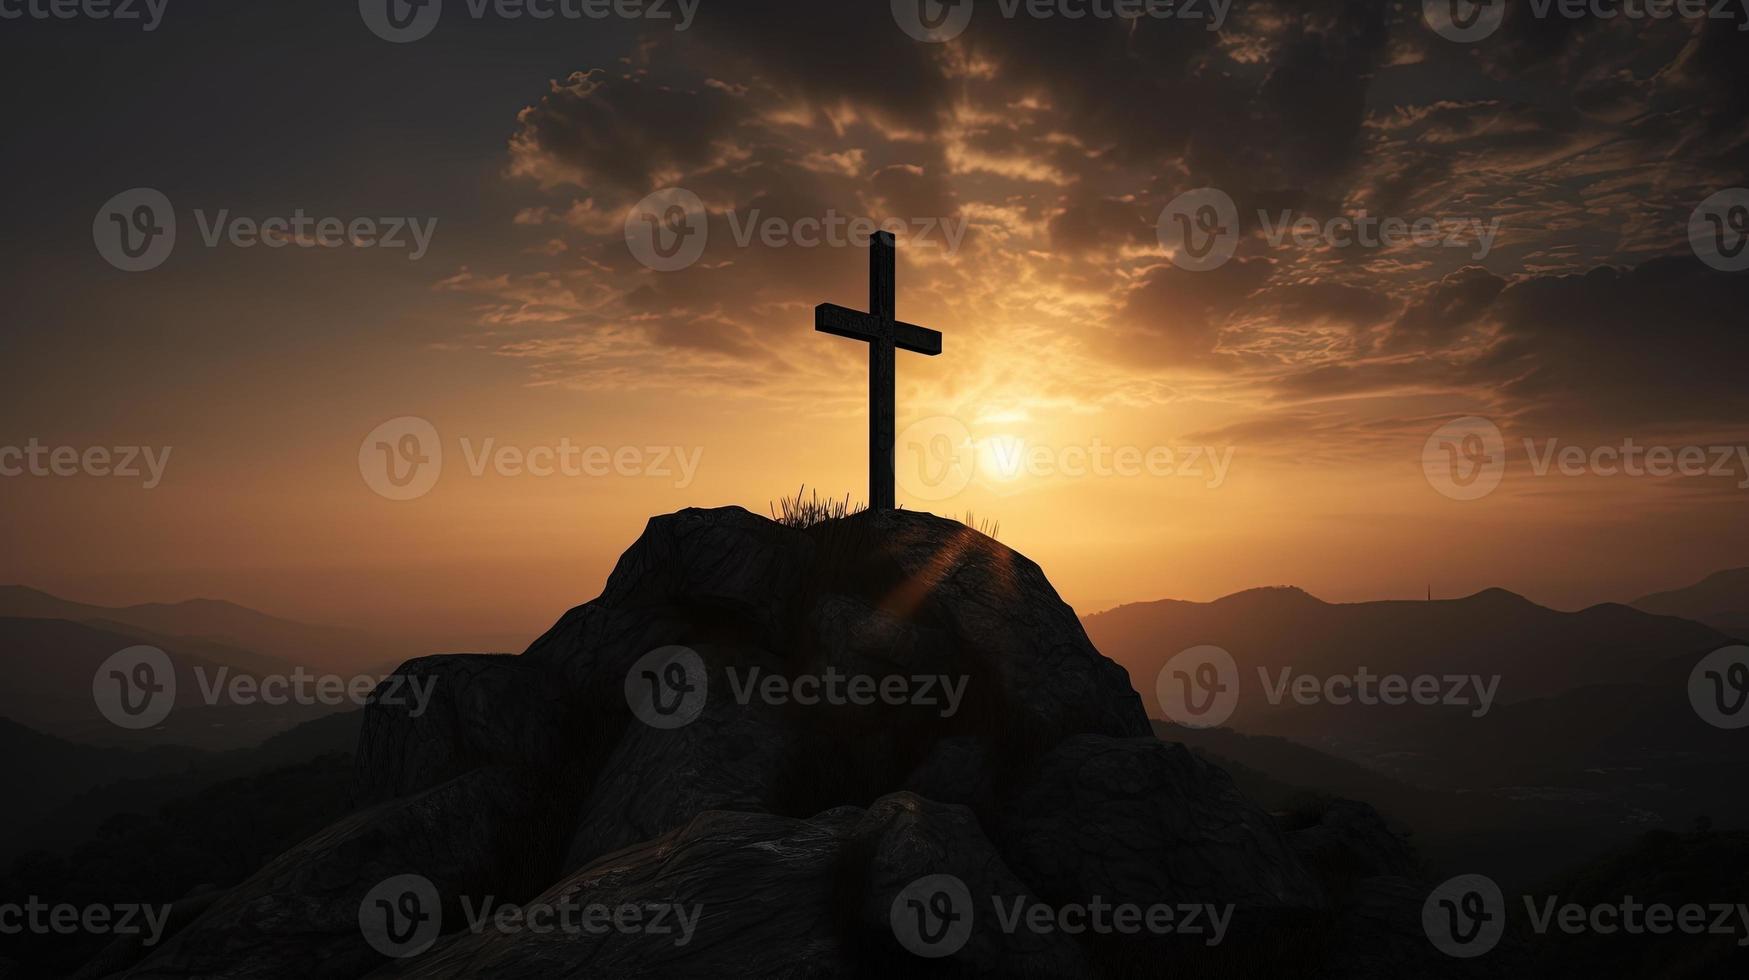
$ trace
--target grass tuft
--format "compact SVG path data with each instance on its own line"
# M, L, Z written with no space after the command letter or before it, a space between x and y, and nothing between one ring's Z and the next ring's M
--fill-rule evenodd
M863 512L868 508L862 504L852 505L849 493L842 501L835 499L820 499L817 490L810 493L804 484L795 495L782 497L771 506L772 519L786 526L804 530L833 520L837 520Z
M867 510L867 505L860 503L853 504L849 493L842 499L819 497L817 489L810 492L804 483L794 495L784 496L768 505L772 519L785 526L805 530L863 513ZM993 539L999 538L1000 522L988 519L980 520L969 509L962 522L969 527Z
M1000 525L999 521L985 519L980 522L972 511L968 510L962 523L992 539L999 539Z

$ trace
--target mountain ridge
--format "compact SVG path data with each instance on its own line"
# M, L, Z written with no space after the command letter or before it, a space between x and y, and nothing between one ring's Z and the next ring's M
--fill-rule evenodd
M1648 594L1628 604L1647 612L1677 616L1705 623L1742 639L1749 638L1749 566L1717 571L1688 586Z
M291 666L356 669L361 665L412 655L416 650L392 650L393 642L361 630L305 622L267 613L229 600L203 597L171 602L150 602L121 606L105 606L68 599L29 585L0 585L0 618L50 619L93 624L115 624L165 640L194 641L243 651Z
M1361 712L1328 712L1329 705L1304 707L1287 700L1265 704L1257 672L1322 675L1380 674L1499 677L1500 704L1556 697L1590 685L1671 686L1686 678L1685 663L1731 643L1729 636L1705 624L1608 602L1571 612L1550 609L1504 589L1489 589L1457 599L1327 603L1298 589L1249 590L1206 603L1171 600L1130 604L1081 618L1096 647L1125 667L1154 717L1162 716L1155 683L1169 659L1182 651L1201 646L1219 646L1233 656L1242 688L1250 686L1233 723L1242 730L1265 732L1292 718L1295 731L1315 717L1359 738L1370 724L1388 720Z

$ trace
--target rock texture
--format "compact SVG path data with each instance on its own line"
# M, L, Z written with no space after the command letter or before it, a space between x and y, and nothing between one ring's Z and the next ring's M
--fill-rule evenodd
M838 854L859 820L859 812L848 808L826 812L806 821L765 814L717 812L701 814L673 832L608 857L568 877L529 903L529 908L677 908L660 922L653 913L641 916L649 927L636 930L590 929L579 911L573 928L539 932L462 934L425 956L385 968L379 975L416 978L493 977L530 980L581 975L609 977L830 975L852 967L834 936ZM688 938L680 923L697 908L696 931Z
M507 769L481 768L423 793L360 811L290 850L208 907L206 911L125 975L131 978L357 977L381 964L383 957L370 946L360 926L360 906L379 883L403 875L418 875L433 883L444 921L463 921L462 897L494 894L514 901L533 894L557 859L558 815L537 788Z
M425 790L486 765L547 769L567 756L567 701L559 685L543 670L525 658L497 655L455 655L419 658L401 666L393 679L379 686L365 720L355 761L354 800L363 805ZM416 689L431 692L428 704L415 695Z
M1055 902L1084 902L1097 895L1114 902L1218 902L1246 910L1320 910L1325 898L1272 819L1243 798L1225 772L1197 757L1183 746L1148 738L1116 740L1100 736L1078 736L1065 741L1042 760L1037 774L1006 808L1000 833L1014 865Z
M1283 975L1416 975L1420 950L1399 933L1409 920L1406 852L1368 809L1332 809L1319 824L1284 830L1240 794L1226 774L1178 746L1155 741L1128 675L1097 652L1035 563L959 523L912 512L870 513L797 530L731 507L654 518L594 601L567 613L521 657L433 656L403 665L400 678L435 685L426 711L385 695L370 707L357 755L354 792L361 809L213 901L169 941L113 976L321 979L366 977L1151 976L1162 968L1161 937L1060 928L1068 904L1201 905L1233 909L1235 928L1277 929L1262 941L1174 948L1173 966ZM373 889L402 875L428 882L432 940L390 950L363 932ZM685 670L649 669L645 657L683 647ZM1381 955L1366 942L1376 924L1400 940ZM653 717L649 698L676 677L675 699ZM950 880L952 902L917 888ZM1000 909L1038 911L1025 927ZM653 928L654 909L670 909L667 930Z
M743 707L725 696L708 700L699 718L681 729L662 730L634 723L623 732L585 800L568 849L567 869L575 869L600 856L661 835L707 810L780 813L787 762L801 749L775 709L757 702ZM711 646L695 648L715 662L724 661ZM761 661L769 668L776 665L768 658L763 661L741 660L749 666Z
M1317 815L1317 821L1288 834L1290 844L1305 866L1327 883L1354 882L1377 877L1407 878L1416 874L1415 858L1407 843L1390 831L1382 817L1369 805L1351 800L1334 800Z

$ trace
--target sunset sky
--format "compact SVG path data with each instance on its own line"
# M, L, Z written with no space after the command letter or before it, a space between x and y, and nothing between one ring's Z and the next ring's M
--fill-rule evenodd
M1690 247L1690 216L1718 192L1749 186L1749 34L1732 21L1537 20L1516 7L1493 38L1458 44L1431 30L1418 2L1235 2L1220 31L1193 20L1011 19L983 0L965 33L943 44L914 40L880 2L702 2L686 31L669 21L476 19L456 0L428 38L395 45L371 33L354 2L247 4L172 0L156 30L87 21L0 22L7 101L0 447L171 447L163 478L0 476L0 579L104 604L217 596L282 615L404 633L443 649L519 648L569 607L588 600L649 517L688 506L740 505L759 512L798 486L865 497L866 348L813 330L815 303L867 308L866 249L736 241L752 218L893 217L928 233L899 235L898 316L944 333L942 357L899 356L900 505L1001 521L1001 540L1037 561L1078 612L1163 597L1207 600L1254 585L1295 584L1329 600L1461 595L1497 585L1562 608L1626 599L1747 563L1749 274L1714 269ZM288 216L437 220L429 250L205 246L201 220ZM1498 228L1491 248L1270 243L1257 217L1368 215ZM694 475L538 476L469 468L485 439L495 447L673 448L698 463ZM162 267L130 275L106 263L92 237L105 202L132 188L155 188L174 204L178 243ZM1503 435L1508 464L1498 490L1470 501L1443 494L1423 465L1429 437L1458 417L1489 418ZM678 272L648 269L626 243L627 213L666 187L695 193L710 216L703 257ZM1537 475L1523 442L1564 447L1700 447L1732 468L1705 476ZM1156 227L1169 202L1204 187L1235 200L1243 231L1233 260L1206 272L1176 266ZM402 416L427 420L442 441L442 476L416 500L375 493L359 458L368 433ZM1073 466L1096 447L1202 453L1198 474L1011 472L1016 458ZM974 480L945 498L915 471L944 433L980 463Z

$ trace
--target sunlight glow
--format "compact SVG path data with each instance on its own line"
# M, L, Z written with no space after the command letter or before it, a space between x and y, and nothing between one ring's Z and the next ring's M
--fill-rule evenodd
M1004 483L1015 481L1024 475L1027 444L1018 436L1004 434L991 437L978 441L979 472L994 481Z

